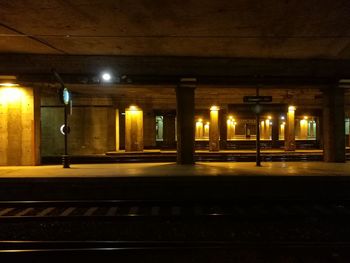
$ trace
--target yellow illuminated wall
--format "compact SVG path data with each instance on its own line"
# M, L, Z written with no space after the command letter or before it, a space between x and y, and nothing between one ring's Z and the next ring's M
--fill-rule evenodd
M283 121L284 122L280 123L279 132L279 138L280 140L284 140L285 128L285 124L287 124Z
M306 138L307 140L308 126L308 121L305 119L301 119L300 122L300 132L299 139L305 140Z
M209 130L210 124L208 121L204 126L203 137L204 139L208 139L209 137Z
M219 142L220 138L219 123L219 107L215 106L212 106L210 109L210 130L209 127L209 122L205 125L208 127L209 143L209 150L212 151L219 151L220 147ZM205 133L206 131L206 126L205 128Z
M231 116L229 116L229 118L227 120L227 139L229 140L233 140L235 137L235 133L236 123L235 119Z
M16 87L0 87L0 165L37 165L40 161L40 145L39 141L40 137L40 99L37 93L32 88Z
M288 151L294 151L296 147L295 140L295 113L296 107L294 106L289 106L286 118L285 133L285 150Z
M130 106L125 112L125 151L142 151L143 149L143 111L137 107L135 106Z
M195 139L205 139L203 138L204 136L203 125L203 121L202 119L198 119L196 122L195 131Z

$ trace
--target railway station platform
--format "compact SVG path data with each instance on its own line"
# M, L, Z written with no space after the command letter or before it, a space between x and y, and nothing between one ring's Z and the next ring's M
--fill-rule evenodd
M124 150L108 152L105 154L83 155L72 155L70 158L72 163L78 164L93 163L135 163L142 162L140 163L151 162L176 162L176 150L171 150L150 149L139 152L125 152ZM285 161L323 161L323 150L317 149L300 149L293 151L285 151L282 149L261 149L261 160L266 162ZM255 150L221 150L219 151L195 150L195 160L198 162L254 162L256 154ZM42 156L42 164L46 165L49 164L60 164L62 160L62 156ZM346 159L350 161L350 148L346 147Z
M178 165L169 162L167 163L132 163L98 164L72 164L70 169L63 169L61 165L25 166L4 166L0 167L0 178L96 178L103 178L140 177L180 177L223 176L227 177L236 176L332 176L350 176L350 162L344 163L304 162L263 162L261 167L256 167L254 162L198 162L194 165Z
M109 199L176 200L208 199L212 200L245 199L329 199L338 198L350 200L350 163L300 162L263 162L261 167L256 167L254 162L199 162L194 165L177 165L173 163L131 163L109 164L73 164L70 169L63 169L61 165L51 165L32 167L0 167L0 200L105 200Z

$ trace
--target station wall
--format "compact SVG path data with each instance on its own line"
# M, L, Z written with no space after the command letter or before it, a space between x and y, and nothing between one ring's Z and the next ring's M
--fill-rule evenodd
M68 148L69 154L79 155L98 154L102 154L115 149L115 111L113 107L105 106L84 106L80 107L73 107L73 113L69 118L69 124L71 131L69 135ZM42 107L42 156L59 155L64 152L64 136L60 133L60 128L64 120L64 111L62 107Z
M40 106L38 96L38 91L34 89L25 87L12 87L10 88L0 88L0 165L38 165L40 162L40 125L38 116L40 116Z

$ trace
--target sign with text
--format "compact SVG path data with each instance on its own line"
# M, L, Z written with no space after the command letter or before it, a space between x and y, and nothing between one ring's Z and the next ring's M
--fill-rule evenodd
M266 102L272 102L272 96L244 96L243 98L243 102L248 103Z

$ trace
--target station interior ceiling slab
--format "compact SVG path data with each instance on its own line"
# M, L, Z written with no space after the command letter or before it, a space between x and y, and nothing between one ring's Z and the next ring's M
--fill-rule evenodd
M74 105L96 105L100 104L104 105L123 104L127 105L131 104L148 105L155 109L176 109L176 101L175 86L149 85L150 86L132 85L82 85L74 84L68 86L72 93ZM213 105L221 105L225 107L229 104L243 104L243 96L254 96L256 93L256 87L244 87L246 88L223 86L198 86L195 91L195 103L197 108L208 108ZM298 89L294 87L288 88L265 88L260 90L260 95L273 97L273 103L288 104L293 103L297 105L303 105L304 108L321 108L323 100L322 90L317 88L306 87ZM59 104L58 97L58 88L44 88L42 90L42 105L55 105Z
M319 0L306 1L252 0L223 0L219 1L203 0L178 1L170 0L138 1L107 0L103 1L93 0L44 0L40 1L10 0L1 0L0 5L0 53L60 54L79 55L163 56L226 57L255 58L328 59L350 59L350 2L346 0L333 1Z

